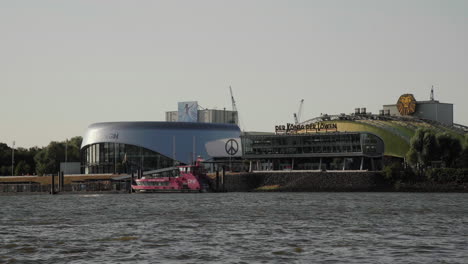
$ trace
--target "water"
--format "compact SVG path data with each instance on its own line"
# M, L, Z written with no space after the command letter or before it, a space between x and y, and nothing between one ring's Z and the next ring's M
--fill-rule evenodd
M16 262L23 263L240 263L468 263L468 194L366 193L209 193L205 194L151 194L24 196L0 196L0 263Z

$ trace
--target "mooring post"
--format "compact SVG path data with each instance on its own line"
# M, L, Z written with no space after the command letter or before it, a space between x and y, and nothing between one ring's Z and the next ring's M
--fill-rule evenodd
M226 191L225 186L225 167L223 164L222 171L222 191L224 192Z
M60 170L57 174L58 178L57 179L57 186L58 184L56 191L57 189L57 193L61 191L61 173Z
M132 170L130 181L128 192L131 193L132 193L132 186L134 179L134 173Z
M218 193L219 189L219 168L220 167L216 166L216 190Z
M55 177L52 173L51 178L52 176L51 181L51 187L50 194L53 194L51 195L55 194Z
M61 175L61 191L64 191L64 173L62 170Z
M64 183L63 184L64 178L64 173L63 171L59 171L58 174L58 185L57 192L61 192L63 191Z

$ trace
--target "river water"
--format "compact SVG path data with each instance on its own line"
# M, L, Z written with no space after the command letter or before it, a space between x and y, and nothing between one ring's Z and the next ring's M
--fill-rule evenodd
M207 193L203 194L119 194L0 196L0 263L239 263L468 263L468 194L412 193Z

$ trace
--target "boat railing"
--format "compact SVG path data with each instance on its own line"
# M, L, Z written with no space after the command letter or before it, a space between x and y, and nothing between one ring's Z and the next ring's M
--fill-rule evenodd
M174 170L178 170L178 167L169 167L167 168L159 169L155 170L145 171L143 172L143 176L148 175L156 174L160 173L169 172Z

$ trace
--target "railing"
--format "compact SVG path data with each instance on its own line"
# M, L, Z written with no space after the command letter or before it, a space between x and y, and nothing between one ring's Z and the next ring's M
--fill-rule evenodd
M50 189L50 185L32 184L1 184L0 187L0 193L19 193L23 192L27 193L32 192L49 192L51 188Z
M59 185L55 185L55 192L120 192L127 192L130 188L130 182L113 182L108 181L104 182L75 183L64 185L62 190L59 189ZM51 184L46 184L42 185L40 184L0 184L0 193L50 193L51 189Z

